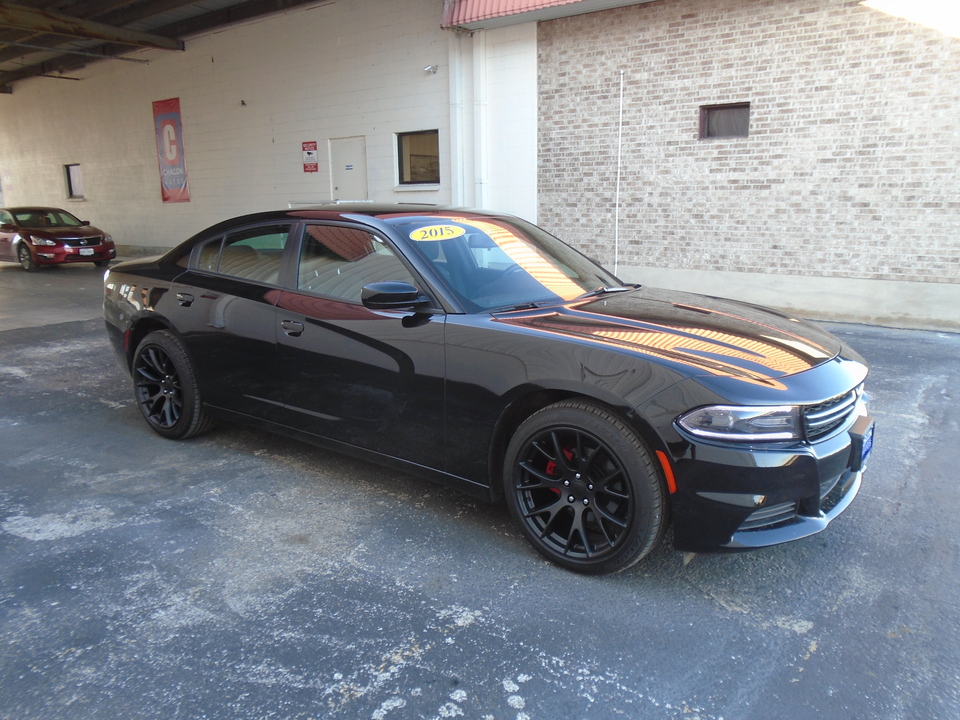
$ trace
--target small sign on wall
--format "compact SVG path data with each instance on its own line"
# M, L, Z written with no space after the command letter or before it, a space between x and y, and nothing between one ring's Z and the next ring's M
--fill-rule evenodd
M316 141L307 141L302 143L303 169L304 173L313 173L318 172L318 146Z

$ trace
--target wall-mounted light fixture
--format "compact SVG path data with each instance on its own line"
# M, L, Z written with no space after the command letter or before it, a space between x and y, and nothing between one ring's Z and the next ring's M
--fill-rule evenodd
M435 75L438 69L438 65L428 65L423 68L424 72L430 73Z

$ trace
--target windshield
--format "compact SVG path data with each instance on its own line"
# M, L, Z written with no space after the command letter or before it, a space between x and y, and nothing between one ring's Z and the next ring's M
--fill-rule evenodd
M408 215L385 218L437 272L449 289L469 312L488 311L574 300L582 295L605 288L624 287L614 276L572 248L535 226L517 218L490 217L465 213L451 213L425 216Z
M81 221L66 211L50 209L33 208L14 211L14 213L18 226L34 229L41 228L53 228L78 227L82 225Z

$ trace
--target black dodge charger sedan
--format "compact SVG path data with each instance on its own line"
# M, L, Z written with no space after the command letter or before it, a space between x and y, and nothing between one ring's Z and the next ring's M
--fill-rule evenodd
M874 434L862 391L868 368L862 358L830 334L806 322L754 305L627 284L546 232L518 218L475 210L363 203L247 215L212 226L160 257L120 263L106 273L104 311L108 334L123 366L131 373L136 401L150 428L166 438L181 439L200 434L217 418L244 423L375 461L392 470L413 473L493 502L503 498L532 547L563 567L591 574L625 569L650 552L671 523L676 548L688 551L733 550L773 545L818 533L848 506L858 491Z

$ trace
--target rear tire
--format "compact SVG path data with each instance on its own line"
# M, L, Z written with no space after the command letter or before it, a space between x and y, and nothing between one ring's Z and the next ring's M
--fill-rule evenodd
M111 261L109 260L98 260L94 261L95 266L99 268L103 268L108 267Z
M530 544L548 559L568 569L589 574L620 572L636 563L654 548L665 530L664 488L660 475L644 442L618 416L589 402L565 401L546 407L528 418L514 434L506 452L503 477L505 494L511 512Z
M33 272L37 270L38 266L34 260L32 255L28 247L22 243L18 245L17 252L18 261L23 269L28 272Z
M195 374L185 348L177 336L165 329L151 333L144 338L135 352L132 368L135 398L142 414L153 431L168 439L185 439L206 432L213 424L203 411L200 391Z

